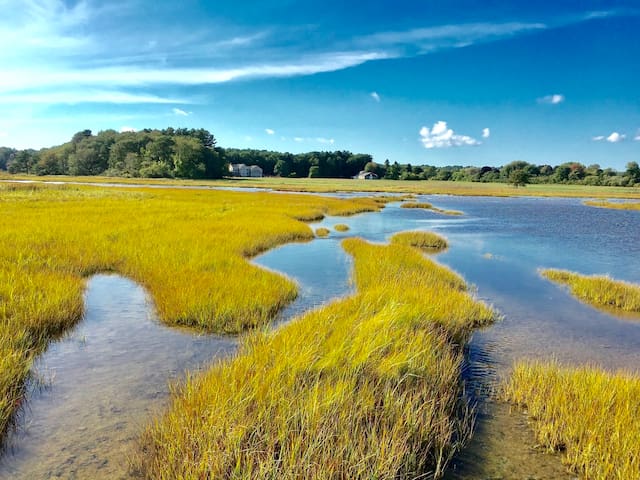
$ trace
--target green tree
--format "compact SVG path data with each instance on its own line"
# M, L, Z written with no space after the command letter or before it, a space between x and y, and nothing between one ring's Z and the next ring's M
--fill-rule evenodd
M529 173L525 170L521 169L517 169L512 171L509 177L509 183L515 186L516 188L522 186L522 187L526 186L529 182Z
M628 179L629 184L632 185L640 183L640 167L637 162L633 161L628 163L627 162L625 175Z
M192 137L185 137L177 136L175 139L174 153L173 158L174 170L173 172L176 177L183 178L203 178L206 172L205 153L205 148L201 142L197 139Z

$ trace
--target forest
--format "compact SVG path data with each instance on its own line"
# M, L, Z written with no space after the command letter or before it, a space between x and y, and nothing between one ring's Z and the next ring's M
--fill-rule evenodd
M578 162L569 162L554 166L543 164L538 165L517 160L500 167L488 166L439 166L402 164L388 159L377 163L370 154L341 151L317 151L297 154L264 150L227 148L217 146L215 136L205 129L169 128L163 130L147 129L135 132L120 132L105 130L94 135L90 129L75 133L69 142L51 148L18 150L0 146L0 169L16 174L89 176L96 175L119 177L214 179L228 175L228 164L237 163L260 166L265 176L327 178L352 178L362 170L373 172L380 178L395 180L426 180L512 183L518 185L533 183L555 183L612 186L633 186L640 183L640 167L636 161L627 163L625 171L620 172L610 168L602 168L597 164L586 166Z

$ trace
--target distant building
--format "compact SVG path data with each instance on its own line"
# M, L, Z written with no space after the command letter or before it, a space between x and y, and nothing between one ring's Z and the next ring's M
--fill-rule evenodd
M247 166L246 164L229 164L229 172L232 176L243 177L263 177L263 172L262 168L256 165Z
M379 179L378 175L372 172L362 171L360 171L358 175L354 178L360 179L369 180Z

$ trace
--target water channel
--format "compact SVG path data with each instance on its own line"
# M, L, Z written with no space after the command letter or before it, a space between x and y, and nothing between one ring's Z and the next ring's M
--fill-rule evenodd
M327 218L312 227L347 223L351 230L303 244L284 245L259 256L254 262L294 278L300 284L300 297L275 322L284 322L303 311L349 293L350 258L340 248L340 239L354 235L376 242L384 242L396 231L420 229L434 231L447 237L451 247L435 259L460 273L475 289L477 297L493 305L503 318L495 325L475 333L468 347L470 363L466 374L470 387L485 392L506 375L512 362L521 358L555 358L566 364L594 364L612 370L640 370L640 322L603 313L578 302L565 291L537 274L540 267L566 268L586 274L608 274L617 279L640 283L640 215L634 211L596 209L583 205L580 199L502 198L431 196L420 198L441 208L464 211L464 217L445 216L426 210L400 208L398 203L389 204L383 211L346 218ZM37 364L38 385L31 385L27 405L0 461L0 478L32 479L47 478L127 478L127 457L142 426L167 404L169 382L182 380L186 370L197 370L235 352L237 338L202 334L165 327L155 317L152 304L141 286L114 275L96 275L87 282L85 319L63 339L53 343ZM532 449L533 439L523 416L492 400L479 403L477 432L467 449L452 464L449 479L476 479L569 478L557 457Z

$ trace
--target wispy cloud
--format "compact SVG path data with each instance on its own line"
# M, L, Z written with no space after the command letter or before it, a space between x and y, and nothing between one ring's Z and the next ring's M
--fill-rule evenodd
M178 108L173 108L172 111L175 115L180 116L185 116L185 117L190 115L189 112L186 111Z
M636 141L640 141L640 129L639 129L634 137L635 142Z
M539 104L543 104L556 105L561 103L565 101L565 96L561 94L551 94L538 98L537 101Z
M489 128L484 128L482 131L482 138L489 138L491 133Z
M275 133L275 131L273 129L267 128L266 127L265 132L269 135L274 135Z
M381 100L380 96L377 92L373 91L375 92L371 92L370 96L372 97L375 102L379 103Z
M5 94L0 91L0 104L68 104L93 103L116 104L188 104L192 102L188 100L177 98L167 98L150 94L132 93L120 91L86 90L78 89L80 90L68 90L39 92L17 93L9 93Z
M430 130L426 125L422 127L419 132L421 141L426 149L438 148L445 148L463 146L476 146L481 144L481 142L469 136L465 135L456 134L452 129L448 127L447 122L443 121L437 121Z
M311 143L315 143L325 145L334 145L335 141L335 138L317 137L293 137L293 140L298 143L302 143L306 142Z
M626 135L615 131L608 135L609 136L600 135L592 137L593 142L594 141L606 141L610 143L618 143L623 141L626 139Z

